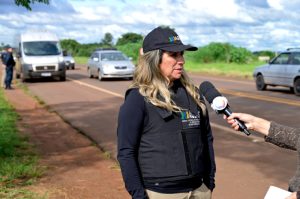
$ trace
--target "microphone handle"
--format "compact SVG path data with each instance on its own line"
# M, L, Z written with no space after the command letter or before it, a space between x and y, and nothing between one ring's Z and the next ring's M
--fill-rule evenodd
M246 126L243 121L240 120L236 118L234 120L238 123L239 129L239 131L243 132L248 136L251 134L248 130ZM227 117L231 115L232 113L232 111L228 108L227 107L223 110L224 112L224 113Z

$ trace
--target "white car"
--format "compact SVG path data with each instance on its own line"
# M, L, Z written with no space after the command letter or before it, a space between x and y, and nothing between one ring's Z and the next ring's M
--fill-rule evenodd
M253 76L256 82L256 86L257 90L265 90L267 86L280 86L289 87L291 91L293 91L296 95L300 96L300 48L291 48L281 53L267 64L256 68L253 73Z
M75 62L74 58L70 55L64 55L63 58L66 69L70 69L74 70L75 68Z
M94 51L88 61L87 68L88 74L90 78L95 77L97 77L100 81L104 78L125 78L132 79L135 68L134 64L132 63L130 58L129 58L121 52L115 49L97 49L99 50Z

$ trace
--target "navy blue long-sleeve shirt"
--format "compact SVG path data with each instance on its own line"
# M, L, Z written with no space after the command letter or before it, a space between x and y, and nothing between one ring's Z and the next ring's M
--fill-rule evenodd
M144 199L148 198L143 185L137 158L138 150L137 152L139 142L141 135L142 130L145 111L144 106L144 98L139 94L137 89L135 89L130 92L125 101L119 112L118 127L118 160L120 164L122 169L122 173L124 180L126 188L131 195L135 199Z

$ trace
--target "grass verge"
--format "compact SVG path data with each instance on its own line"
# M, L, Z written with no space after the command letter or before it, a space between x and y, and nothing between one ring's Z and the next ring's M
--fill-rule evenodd
M26 189L25 185L31 185L36 179L42 175L44 169L37 164L38 159L37 155L33 151L32 145L29 145L27 138L19 135L17 128L16 123L19 117L10 104L6 100L4 96L3 90L0 90L0 198L8 198L6 199L15 198L30 198L35 199L40 198L44 198Z
M82 65L86 65L88 61L88 58L90 57L74 57L76 65L77 64Z
M185 65L185 69L188 71L193 72L199 72L211 74L216 75L228 76L235 77L239 77L249 79L253 79L252 75L253 71L257 66L265 64L264 62L252 62L248 64L244 64L230 63L231 64L219 62L213 63L199 63L187 60Z

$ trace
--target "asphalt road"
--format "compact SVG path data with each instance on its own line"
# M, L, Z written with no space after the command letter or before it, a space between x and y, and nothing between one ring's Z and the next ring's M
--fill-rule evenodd
M288 188L288 181L295 171L297 161L296 152L280 148L265 142L261 136L254 132L250 137L246 136L242 133L232 131L220 115L217 115L209 108L211 122L215 139L214 143L217 167L216 182L216 188L213 194L213 199L258 199L263 198L269 186L272 185L280 187L284 189ZM64 120L93 140L103 149L113 156L116 154L116 131L118 110L124 99L123 96L131 81L121 79L100 81L88 78L86 71L84 67L77 67L76 70L69 70L67 73L67 82L62 82L50 80L36 81L26 83L30 91L41 100L48 105L50 110L57 112ZM196 85L206 80L211 81L223 95L227 97L233 111L244 112L250 113L271 120L294 127L300 127L299 118L300 98L290 93L289 89L283 88L271 88L267 91L262 92L256 91L255 86L253 81L249 81L227 78L190 74Z

